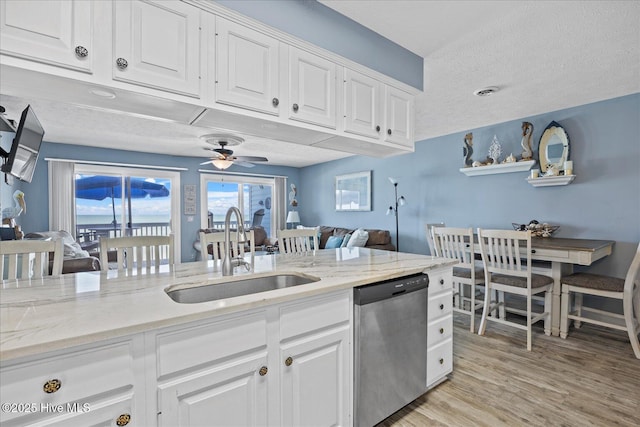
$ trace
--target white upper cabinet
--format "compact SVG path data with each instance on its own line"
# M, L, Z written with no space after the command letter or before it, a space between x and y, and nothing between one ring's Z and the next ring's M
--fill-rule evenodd
M384 142L411 147L413 146L413 133L414 97L410 94L383 83L375 79L349 69L345 68L344 89L344 131L373 138L381 138Z
M154 1L129 0L113 2L114 8L113 31L114 46L112 67L114 80L128 82L194 97L200 97L200 54L201 50L200 9L177 0Z
M348 132L370 137L379 137L383 125L382 121L381 94L381 83L374 79L345 68L344 83L344 116L345 120L344 124L346 133Z
M20 1L0 1L0 52L3 54L90 73L93 67L92 26L93 2L77 0L57 0L39 1L24 0Z
M289 50L289 87L290 105L288 106L290 119L336 129L336 76L337 68L336 64L323 58L291 46Z
M385 111L385 141L397 144L413 147L414 107L414 97L407 93L391 86L385 85L385 101L384 105Z
M216 16L216 77L215 98L216 102L242 107L270 114L278 115L280 110L279 79L279 41L264 34L222 18Z

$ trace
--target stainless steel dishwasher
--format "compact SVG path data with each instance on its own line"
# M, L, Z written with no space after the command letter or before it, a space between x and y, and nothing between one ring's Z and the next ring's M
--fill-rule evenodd
M355 354L354 425L360 427L371 427L389 416L426 392L427 324L427 297L428 275L419 274L354 288Z

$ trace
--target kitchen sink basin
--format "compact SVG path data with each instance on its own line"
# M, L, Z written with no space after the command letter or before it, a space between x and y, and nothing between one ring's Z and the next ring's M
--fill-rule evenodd
M204 285L190 288L170 290L170 288L165 291L170 298L179 303L199 303L229 298L263 292L267 291L312 283L321 280L307 276L291 274L282 274L278 275L256 277L215 284Z

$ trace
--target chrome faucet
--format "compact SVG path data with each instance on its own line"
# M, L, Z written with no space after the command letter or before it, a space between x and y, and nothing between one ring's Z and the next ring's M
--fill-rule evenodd
M226 213L224 229L225 229L224 255L222 265L222 276L233 276L233 267L240 265L245 265L249 270L249 264L240 257L232 259L231 252L231 240L230 229L231 215L235 213L237 219L236 236L237 234L236 244L242 244L246 243L247 239L244 227L244 222L240 210L236 207L230 207Z

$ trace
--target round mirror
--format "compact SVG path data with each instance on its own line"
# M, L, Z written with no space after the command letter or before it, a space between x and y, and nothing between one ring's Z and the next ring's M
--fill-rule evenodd
M547 127L543 133L539 145L539 162L541 171L546 172L549 166L554 165L560 171L564 171L564 162L569 159L569 139L564 129L557 123L553 120Z

